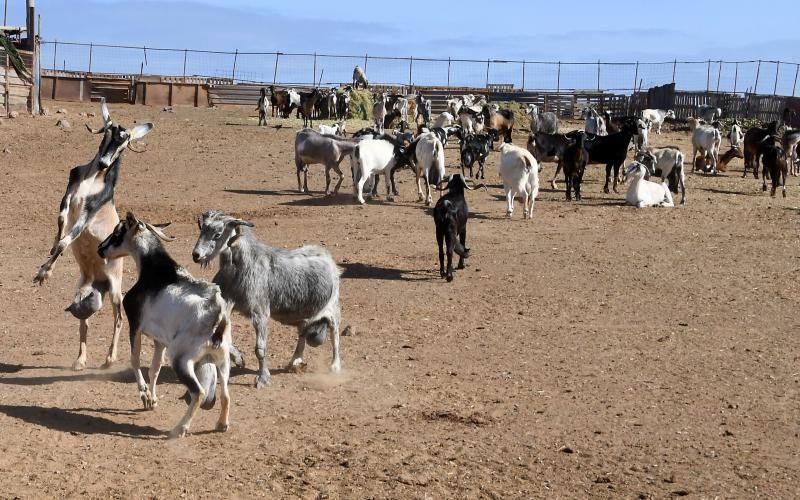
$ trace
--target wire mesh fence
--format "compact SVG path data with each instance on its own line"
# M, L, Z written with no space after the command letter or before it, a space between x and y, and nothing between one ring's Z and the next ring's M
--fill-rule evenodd
M796 95L800 64L780 61L721 61L609 62L530 61L447 59L301 53L218 51L124 46L54 41L42 41L42 68L46 70L127 75L156 75L176 77L226 78L236 83L330 86L351 83L353 67L357 64L364 68L371 84L422 86L483 88L496 85L515 90L558 91L592 90L625 93L671 83L681 90Z

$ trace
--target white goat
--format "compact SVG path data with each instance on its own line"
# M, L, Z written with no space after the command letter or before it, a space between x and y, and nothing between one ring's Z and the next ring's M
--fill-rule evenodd
M295 90L290 88L287 91L289 98L289 104L288 108L290 113L293 108L297 109L297 117L299 117L300 108L301 102L301 97L299 93Z
M499 172L503 182L507 203L507 217L512 218L514 200L518 194L523 198L523 218L531 218L535 199L538 194L539 186L538 173L540 169L538 163L531 153L525 149L506 142L500 148L501 155Z
M709 125L698 125L694 130L692 134L692 143L693 147L692 162L692 172L694 172L697 153L700 152L703 157L710 157L712 162L711 171L713 174L717 174L717 166L719 159L719 150L721 143L721 132L716 128Z
M438 127L443 128L450 125L454 119L454 115L447 111L440 114L434 121L433 127Z
M641 118L649 121L656 129L656 133L660 135L661 133L661 128L666 118L675 119L675 114L673 110L651 109L644 109L641 114Z
M636 160L647 167L651 175L660 175L663 183L675 170L676 179L682 194L681 205L685 205L686 196L685 181L684 156L682 152L676 148L672 147L666 147L662 148L647 148L639 151L636 156Z
M432 204L431 185L436 186L444 179L445 173L445 166L444 147L442 143L435 134L429 132L419 136L416 142L415 152L416 160L414 164L418 191L418 200L422 202L423 196L420 181L424 177L427 195L425 199L427 205Z
M194 278L171 258L159 240L172 241L159 228L140 221L131 212L99 246L97 252L101 257L110 259L131 256L137 266L138 280L125 296L123 304L130 327L131 359L141 399L146 409L152 409L158 405L156 386L165 351L178 378L186 386L191 399L186 413L170 433L171 438L181 437L186 434L199 407L210 409L214 405L217 373L221 382L222 401L217 430L226 431L229 425L230 396L228 389L231 341L230 307L226 304L217 285ZM150 388L146 383L139 367L142 334L152 337L155 344L149 375Z
M743 146L744 136L741 126L736 119L732 124L729 134L729 138L730 144L732 148L740 148Z
M365 89L369 87L369 83L366 77L364 70L358 65L356 65L353 71L352 80L352 85L354 89L358 89L360 87Z
M329 126L325 125L319 125L319 130L321 134L326 135L333 135L337 136L344 137L346 133L346 125L344 121L340 121Z
M660 184L645 180L646 168L643 164L633 161L627 168L624 175L624 181L627 181L628 177L633 177L626 194L626 203L640 208L653 206L668 207L674 206L671 194L669 189L665 183Z
M704 120L709 123L722 118L722 111L720 108L716 107L706 104L698 106L698 113L700 117Z
M637 134L634 138L634 148L637 152L643 149L648 147L649 143L649 132L651 124L648 119L636 119L637 130Z
M397 146L391 142L381 139L363 140L355 146L352 156L352 164L353 192L359 203L364 204L363 190L368 181L372 181L376 175L383 174L386 184L387 197L391 200L392 196L390 173L399 160Z

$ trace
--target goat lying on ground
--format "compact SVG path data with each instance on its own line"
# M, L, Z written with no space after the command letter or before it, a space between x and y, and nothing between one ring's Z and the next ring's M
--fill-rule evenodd
M48 259L42 264L34 278L34 282L41 285L50 277L57 260L70 246L80 271L78 287L72 303L66 310L80 320L80 340L78 356L72 366L74 370L85 369L87 354L88 319L102 307L102 298L107 292L111 299L114 319L114 328L111 343L104 366L109 367L117 358L117 345L121 328L122 274L123 267L121 259L102 260L96 253L97 245L109 235L119 221L114 200L122 153L132 142L145 136L154 126L150 123L141 124L129 130L112 121L104 99L101 103L101 112L104 122L103 127L97 130L87 127L93 133L103 133L103 138L95 157L88 163L70 170L68 184L60 205L55 239Z
M343 181L343 174L339 166L342 161L352 153L356 143L346 139L330 135L324 135L312 129L307 128L297 132L295 140L295 159L298 187L299 192L309 193L307 183L308 165L319 163L325 165L326 183L325 193L330 195L330 188L331 180L330 171L334 170L338 176L338 180L333 192L336 195ZM303 181L301 186L300 176L303 172Z
M433 216L436 228L440 273L441 277L445 277L449 283L453 280L452 256L454 251L460 258L456 269L465 269L465 259L471 255L469 249L465 247L467 234L468 208L464 194L466 190L471 189L463 176L459 174L452 174L446 181L446 186L436 188L440 190L448 189L447 193L438 200L433 209ZM447 264L445 269L444 258L446 252L447 258Z
M502 179L507 202L507 209L506 216L512 218L514 200L518 194L523 198L523 219L532 217L534 202L539 190L538 173L540 169L538 163L531 153L525 149L505 142L500 148L501 156L499 170Z
M674 206L671 194L669 189L665 183L660 184L645 180L646 171L646 167L640 163L633 161L627 168L625 172L625 181L627 182L628 177L633 177L626 194L626 203L640 208L653 206L668 207Z
M666 179L674 176L681 189L682 196L681 205L685 205L686 195L684 165L684 157L681 151L676 148L666 147L664 148L648 148L639 151L636 156L636 161L646 166L651 176L656 175L660 176L663 184ZM671 190L677 192L677 185L674 190L670 185Z
M333 135L338 136L344 138L346 134L346 125L344 121L340 121L329 126L325 125L319 125L319 130L321 134L326 135Z
M220 288L224 299L233 304L234 309L249 318L256 332L256 355L259 361L259 372L255 380L256 388L269 383L270 375L266 362L268 330L268 320L272 318L284 324L296 326L298 330L297 346L289 363L289 369L300 369L304 366L303 355L305 343L317 348L325 341L330 327L332 350L331 372L340 372L339 331L341 313L339 299L340 271L326 249L314 245L288 250L274 248L259 242L251 230L252 224L217 211L208 211L198 219L200 233L191 257L196 262L206 266L218 256L220 267L213 280Z
M137 219L131 212L96 249L100 257L111 259L131 256L137 266L138 280L125 296L123 304L130 327L131 359L140 395L145 408L155 408L158 402L156 385L165 350L176 376L186 387L190 396L189 406L184 416L170 433L171 437L181 437L186 434L199 407L209 409L214 406L217 372L221 382L222 403L216 430L225 431L229 428L230 398L228 388L231 336L230 309L223 299L218 286L195 278L173 260L163 247L160 240L171 241L160 229ZM155 345L149 374L150 388L146 384L139 365L142 334L153 338Z

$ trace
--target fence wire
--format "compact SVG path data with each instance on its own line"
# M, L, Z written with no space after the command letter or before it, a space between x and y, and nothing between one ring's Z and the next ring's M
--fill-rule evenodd
M482 88L498 86L514 90L567 91L586 90L626 93L674 82L678 89L690 91L750 92L763 94L796 95L800 63L771 61L573 62L442 59L361 55L306 54L269 52L207 51L188 49L156 48L53 41L42 41L42 69L121 75L155 75L179 77L225 78L237 83L332 86L351 83L353 67L357 64L364 68L371 84Z

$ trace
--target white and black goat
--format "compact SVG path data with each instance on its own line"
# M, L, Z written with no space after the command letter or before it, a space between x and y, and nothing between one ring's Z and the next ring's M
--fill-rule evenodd
M270 102L268 97L266 88L261 88L260 95L256 109L259 114L259 126L267 126L267 113Z
M107 293L111 299L114 319L114 328L111 342L104 366L110 366L117 358L117 345L121 327L122 275L123 267L121 259L102 259L96 254L97 245L113 231L119 220L114 201L115 189L117 184L122 153L132 142L145 136L154 126L150 123L143 123L129 130L112 121L106 103L102 100L101 111L104 123L100 129L93 130L87 126L91 132L104 135L97 153L90 163L70 169L66 191L60 205L55 239L48 259L42 264L34 278L34 282L41 285L51 276L56 261L70 246L80 271L78 289L70 306L66 309L80 320L80 340L78 357L73 364L73 369L78 370L85 368L87 356L88 319L102 307L103 296Z
M682 194L681 205L685 205L686 199L685 177L684 166L684 155L679 149L672 147L665 147L663 148L648 148L640 150L636 155L636 161L643 164L647 167L650 176L658 176L662 179L662 183L669 179L669 186L671 191L676 192L679 186Z
M649 181L645 179L647 168L642 164L634 161L626 168L624 176L625 183L629 177L633 177L626 194L626 203L640 208L656 206L663 207L673 207L674 205L670 191L666 183L657 183Z
M182 437L188 432L193 418L199 408L209 409L214 406L217 374L220 380L222 401L217 430L226 431L229 426L230 397L228 388L231 336L230 310L217 285L194 278L171 258L160 241L172 241L157 227L139 220L130 211L124 220L118 223L112 234L99 244L96 251L101 258L113 259L130 256L137 265L138 279L125 296L123 304L130 328L131 360L140 396L146 409L154 409L158 403L156 385L165 352L177 377L187 388L190 398L188 410L170 433L171 437ZM150 386L146 384L140 368L141 335L146 335L154 340L155 345L149 374Z
M353 183L353 193L359 203L364 204L365 200L363 196L365 185L371 193L377 175L385 175L387 197L391 200L395 190L392 184L392 171L403 163L408 154L408 149L385 136L381 138L360 141L355 147L352 154L352 163L351 167Z
M650 122L653 127L655 127L657 134L661 135L661 127L666 119L675 119L676 116L673 110L651 109L646 109L641 112L641 118Z
M208 211L198 218L200 233L191 257L196 262L206 266L218 256L220 267L212 281L220 287L224 299L233 305L234 309L249 318L256 332L256 355L259 361L259 372L254 382L257 388L269 383L270 375L266 362L269 318L273 318L281 323L297 327L298 339L294 353L288 365L290 370L301 370L304 366L303 354L306 342L313 347L320 346L326 339L329 327L332 332L331 341L333 351L330 369L334 373L340 371L339 330L341 312L339 298L340 272L328 251L321 247L312 245L288 250L271 247L258 241L251 229L252 223L215 211Z

